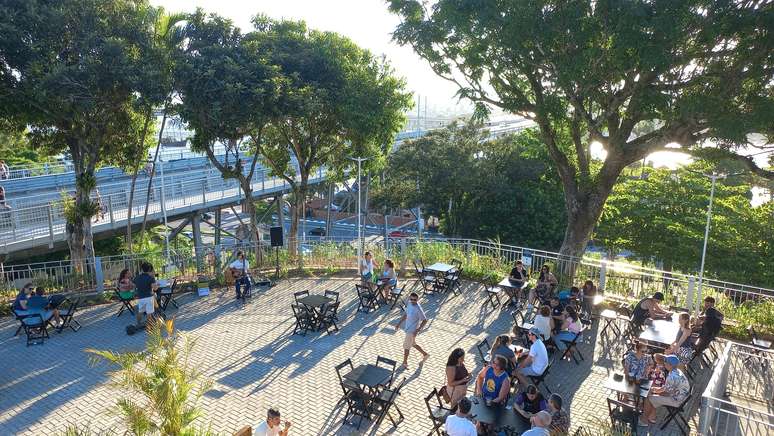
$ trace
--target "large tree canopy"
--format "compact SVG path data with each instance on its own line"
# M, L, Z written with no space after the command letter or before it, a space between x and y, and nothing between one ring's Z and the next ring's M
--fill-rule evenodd
M564 186L568 223L561 252L568 255L581 255L605 202L623 168L654 152L676 143L686 151L698 153L707 148L742 161L759 175L772 176L736 152L749 144L750 133L759 133L769 139L774 132L774 100L771 77L774 72L774 7L767 1L678 0L658 2L636 1L576 1L564 2L521 0L497 1L440 0L432 4L411 0L391 0L390 9L404 18L393 36L400 43L409 44L428 61L437 74L459 85L459 94L485 107L495 106L535 121ZM602 165L594 166L589 148L598 141L607 153Z
M79 266L84 258L94 256L90 222L98 207L90 195L96 184L94 170L100 164L120 160L130 155L141 159L146 150L136 147L143 135L142 107L157 104L163 90L152 37L159 11L142 0L91 0L51 1L9 0L0 4L0 117L19 126L28 126L33 144L54 153L68 150L74 163L76 180L76 197L67 211L67 232L73 263Z

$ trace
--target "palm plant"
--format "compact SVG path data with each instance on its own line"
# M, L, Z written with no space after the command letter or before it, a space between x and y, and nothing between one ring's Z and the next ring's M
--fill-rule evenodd
M173 319L149 324L146 351L118 353L112 351L88 349L87 352L92 354L91 363L95 364L104 361L118 367L109 373L112 385L131 394L117 401L118 412L122 417L128 434L139 436L151 435L176 436L211 435L211 431L194 425L194 421L201 416L201 411L197 404L202 395L212 386L188 359L196 341L187 336L175 331Z

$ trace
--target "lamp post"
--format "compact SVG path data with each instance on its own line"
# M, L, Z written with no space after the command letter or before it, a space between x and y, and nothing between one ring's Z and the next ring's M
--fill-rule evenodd
M370 158L350 157L348 159L352 160L357 162L358 167L357 174L358 185L357 200L357 252L358 262L362 258L361 254L362 250L361 231L361 193L362 189L361 182L361 166L363 162Z
M165 183L164 170L163 157L159 156L159 161L161 181L160 194L161 197L160 202L161 209L163 217L165 230L164 234L165 242L165 249L166 259L168 263L170 261L169 246L169 229L167 221L167 217L165 201L165 192L164 187ZM199 249L197 246L197 250Z

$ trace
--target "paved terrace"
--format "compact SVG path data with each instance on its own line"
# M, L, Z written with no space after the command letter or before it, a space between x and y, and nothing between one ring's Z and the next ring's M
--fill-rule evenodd
M190 294L179 299L182 304L176 315L178 328L198 338L193 357L198 367L214 381L213 389L203 397L204 421L221 434L230 435L241 426L260 422L269 406L277 407L293 422L292 435L350 435L373 431L377 434L424 435L431 429L423 398L434 388L443 385L445 361L452 348L461 347L469 352L465 362L476 372L481 368L474 343L512 329L510 313L482 306L486 297L476 284L466 283L462 296L426 296L419 299L430 319L428 330L418 336L418 341L431 355L423 367L418 367L419 354L412 350L409 370L396 376L410 378L397 403L407 418L394 430L386 418L380 429L369 428L365 420L359 432L342 422L344 407L334 408L341 392L333 366L351 357L355 365L375 362L378 354L400 361L403 336L393 328L401 312L384 308L370 314L358 312L354 280L339 278L285 280L266 292L256 294L245 306L235 304L231 293L216 291L204 299ZM17 323L8 318L0 320L0 434L45 435L61 433L69 422L99 430L118 425L118 418L110 414L120 393L108 385L105 365L90 368L84 348L135 350L143 348L145 333L127 337L123 329L132 319L126 315L116 318L117 303L85 309L78 317L84 327L78 332L53 333L44 345L26 347L22 335L12 338ZM563 360L556 363L547 379L552 390L561 394L571 411L573 433L580 425L593 426L599 420L607 421L606 391L602 385L613 365L620 365L621 350L616 338L599 338L597 321L586 343L580 346L586 360L577 365ZM291 306L292 292L307 289L321 294L325 288L341 292L340 333L310 333L305 336L291 335L293 324ZM698 401L691 400L692 428L696 426ZM649 434L678 434L675 425L662 432L652 427ZM711 372L706 369L698 379L702 391Z

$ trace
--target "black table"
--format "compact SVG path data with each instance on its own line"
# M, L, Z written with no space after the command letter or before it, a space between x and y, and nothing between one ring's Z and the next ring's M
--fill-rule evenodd
M471 418L481 423L494 427L495 431L508 427L511 428L514 432L521 433L530 429L530 423L512 408L506 408L504 405L494 404L488 407L484 398L472 397L470 399L472 405L470 413Z
M377 387L383 385L388 382L392 375L392 372L388 369L371 364L362 364L345 375L344 378L358 385L367 387L373 392Z
M307 295L298 299L298 303L310 309L313 316L313 329L318 331L321 327L322 307L334 301L333 299L322 295Z
M517 360L521 358L523 353L528 353L529 349L514 344L510 344L508 347L516 354ZM485 363L486 363L490 362L491 358L491 354L492 350L490 349L487 353L485 357Z
M645 328L639 336L639 339L648 343L660 346L664 348L668 347L677 340L680 328L680 327L677 321L678 315L673 313L673 319L647 320L643 326Z
M528 281L524 280L520 286L516 281L510 279L510 277L504 277L498 284L499 287L505 290L506 293L509 297L509 304L517 304L521 296L521 292L527 287Z
M612 373L604 383L604 387L616 393L618 396L625 395L631 396L635 401L635 408L639 408L640 401L647 397L651 386L651 381L647 380L640 384L629 382L623 374L617 373Z
M456 269L456 267L455 266L439 262L437 262L424 269L432 271L446 274Z

